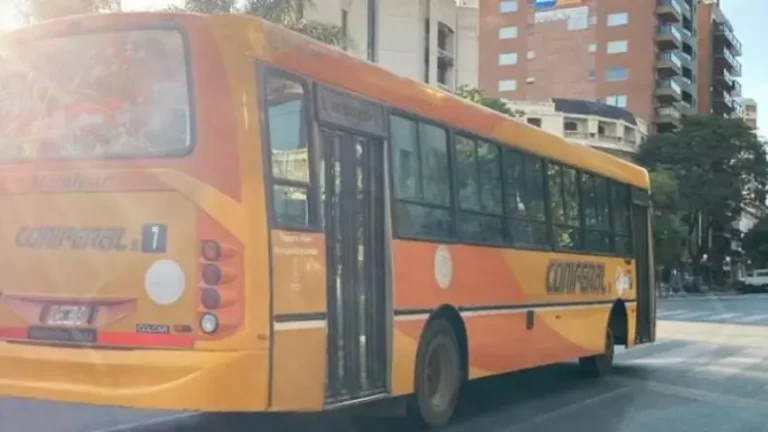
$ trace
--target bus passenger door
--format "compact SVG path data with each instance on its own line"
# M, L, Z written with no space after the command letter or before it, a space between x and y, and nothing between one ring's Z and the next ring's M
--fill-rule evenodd
M656 299L652 277L653 265L651 252L649 216L650 207L648 192L632 189L632 219L634 236L633 241L636 264L637 313L636 317L636 343L646 343L655 341Z
M327 286L328 332L326 403L335 404L369 397L386 392L387 375L385 269L385 239L383 142L379 139L322 127L321 132L324 160L323 167L324 175L323 198L327 252Z

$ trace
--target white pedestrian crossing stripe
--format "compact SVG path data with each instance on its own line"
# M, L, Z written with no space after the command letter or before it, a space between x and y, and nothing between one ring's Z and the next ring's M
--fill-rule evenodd
M694 367L692 372L697 375L714 376L722 378L741 374L754 365L764 362L768 359L768 350L762 349L748 349L720 359L716 361L710 362L705 366L697 368Z
M768 324L768 313L762 313L762 311L746 312L739 313L733 312L725 313L714 311L694 311L682 309L676 309L674 310L662 310L658 311L657 316L660 320L683 321L689 320L694 321L704 321L726 323L751 324L764 323Z
M734 322L745 323L749 323L756 322L768 319L768 314L757 314L753 315L749 315L738 318L733 320Z

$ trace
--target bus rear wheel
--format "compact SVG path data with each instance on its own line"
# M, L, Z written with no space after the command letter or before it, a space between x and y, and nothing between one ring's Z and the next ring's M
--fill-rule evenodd
M606 330L604 353L592 356L579 358L579 363L581 368L588 376L596 378L602 377L610 374L613 366L614 348L614 338L610 326Z
M450 420L457 404L462 382L462 372L460 359L459 346L453 329L449 323L440 319L428 323L422 335L417 353L415 375L415 394L410 397L407 404L407 414L421 426L430 427L438 427L447 424Z

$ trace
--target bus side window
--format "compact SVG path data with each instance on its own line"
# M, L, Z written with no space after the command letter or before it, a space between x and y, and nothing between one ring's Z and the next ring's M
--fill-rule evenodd
M488 243L501 243L504 238L503 210L501 192L501 161L499 147L482 141L477 141L457 134L455 140L457 181L459 211L458 231L460 238L473 242Z
M309 227L315 225L315 220L312 202L313 192L310 166L312 161L308 143L307 107L306 88L303 82L276 74L269 74L266 79L265 93L266 97L265 107L268 133L269 167L271 178L273 219L280 226Z
M448 139L446 129L437 126L392 115L390 122L396 219L395 223L398 236L442 239L451 236L453 216L452 218L448 150Z
M578 175L576 170L550 162L548 166L548 172L550 207L553 225L554 244L557 249L581 250L583 245L578 184Z
M615 252L622 256L632 256L632 239L630 233L630 201L629 186L613 182L611 184L611 208L612 212Z
M585 227L585 249L590 252L607 253L612 253L609 211L609 202L608 181L604 178L585 173L581 173L581 188Z
M503 152L503 162L505 202L507 208L509 236L515 245L545 248L549 246L545 206L545 189L543 161L538 157L527 155L506 148Z

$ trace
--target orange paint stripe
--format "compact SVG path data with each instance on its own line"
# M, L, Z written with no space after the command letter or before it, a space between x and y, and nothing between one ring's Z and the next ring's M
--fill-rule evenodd
M186 335L152 334L147 334L123 332L103 332L97 334L97 344L101 345L122 346L168 347L179 348L191 348L195 340L190 336ZM28 340L27 327L6 327L0 329L0 338L5 339Z

